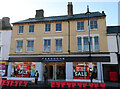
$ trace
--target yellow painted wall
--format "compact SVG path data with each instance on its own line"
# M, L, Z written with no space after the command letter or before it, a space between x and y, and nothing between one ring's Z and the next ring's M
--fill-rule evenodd
M59 22L50 22L36 23L28 24L29 23L23 24L14 24L13 27L11 43L10 54L64 54L68 53L68 22L66 21L61 21L62 25L62 32L55 32L56 27L56 23L61 23ZM71 35L70 40L71 44L70 45L71 52L77 52L77 39L76 35L88 35L88 26L87 28L88 20L86 19L80 19L82 20L78 20L70 21L70 31ZM99 34L99 42L100 52L108 52L107 42L106 29L106 19L102 17L103 18L94 18L89 20L97 20L98 25L98 29L96 30L91 31L91 34ZM55 52L55 39L51 39L51 52L49 53L45 53L44 50L44 41L43 37L63 37L62 41L63 45L62 43L63 51L61 52ZM27 42L26 38L37 38L34 41L34 52L30 53L27 53L26 50L26 46ZM17 38L21 38L25 39L23 41L23 52L21 53L16 53L16 41L15 39ZM84 21L84 31L77 31L77 21ZM46 33L44 32L45 28L45 24L47 23L50 23L51 25L51 32ZM23 34L18 34L18 30L20 25L23 25L24 26L24 30ZM33 25L34 24L34 33L29 33L29 25Z

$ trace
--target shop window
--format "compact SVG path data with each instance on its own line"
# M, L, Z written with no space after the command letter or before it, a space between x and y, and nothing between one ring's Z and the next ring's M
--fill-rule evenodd
M34 77L35 73L35 63L33 62L15 62L13 63L12 64L12 72L11 76L14 77Z
M73 65L73 79L90 79L91 74L90 70L91 68L93 73L94 71L94 75L93 78L96 79L97 79L97 64L96 63L92 63L92 68L90 67L88 62L82 62L84 63L80 62L74 62Z

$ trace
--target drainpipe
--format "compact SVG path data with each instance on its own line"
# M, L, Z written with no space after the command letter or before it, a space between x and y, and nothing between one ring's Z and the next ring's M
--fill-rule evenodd
M70 21L68 21L68 52L70 55Z

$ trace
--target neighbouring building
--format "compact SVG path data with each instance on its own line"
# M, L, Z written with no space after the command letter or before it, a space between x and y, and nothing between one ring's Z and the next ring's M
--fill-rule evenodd
M109 73L111 72L111 76L106 76L105 79L106 81L110 81L110 79L113 81L119 81L120 83L120 26L108 26L107 29L107 33L108 45L108 49L110 53L111 62L107 63L106 62L104 66L103 64L104 74L105 75L110 75ZM112 79L112 75L114 75L113 77Z
M68 15L58 16L44 17L44 12L41 8L41 10L36 10L36 13L35 18L31 18L13 23L13 29L11 39L10 53L9 56L8 79L16 79L28 80L32 80L34 77L35 71L38 70L40 76L39 77L39 81L40 81L44 79L43 74L45 70L48 70L48 76L49 80L56 80L77 81L81 81L90 82L91 70L95 71L95 76L93 82L104 82L103 70L102 63L109 62L110 62L110 55L108 51L107 37L106 20L106 16L103 10L102 13L98 12L91 12L89 16L90 32L91 54L91 58L89 55L88 33L88 15L86 15L86 13L77 14L73 14L73 7L72 2L68 2Z
M2 17L4 18L0 19L0 75L4 76L2 77L7 76L8 61L9 52L10 48L11 36L12 28L9 21L11 19L7 17Z

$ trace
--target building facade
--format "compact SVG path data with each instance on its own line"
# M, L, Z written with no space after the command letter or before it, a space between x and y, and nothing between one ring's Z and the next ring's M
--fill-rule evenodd
M111 62L107 63L105 63L105 66L103 63L104 67L104 71L107 71L103 74L107 74L110 75L108 73L110 72L114 74L115 78L114 76L114 81L119 81L120 83L119 79L120 81L120 62L119 58L120 50L120 26L108 26L107 29L107 33L108 45L108 49L110 53L110 56ZM109 81L110 77L109 79L110 76L106 76L106 79L104 80Z
M5 76L7 76L7 71L8 63L8 59L10 47L11 37L12 28L9 21L10 19L7 17L2 17L4 18L0 19L0 75Z
M43 74L46 69L48 70L48 76L49 80L53 80L80 81L90 81L91 71L91 70L95 72L94 82L103 82L104 80L103 72L102 67L102 62L110 62L110 55L108 52L108 48L106 31L106 16L104 12L100 13L101 12L92 12L89 16L90 32L91 54L91 58L89 55L88 33L88 15L85 14L87 13L77 14L73 14L73 6L71 2L69 2L68 5L68 15L60 16L44 17L44 11L42 10L36 10L36 13L35 18L25 19L27 20L20 21L13 23L13 28L11 40L10 54L8 75L9 79L22 79L32 80L33 77L34 79L34 74L37 69L40 75L39 77L39 81L40 81L44 79Z

